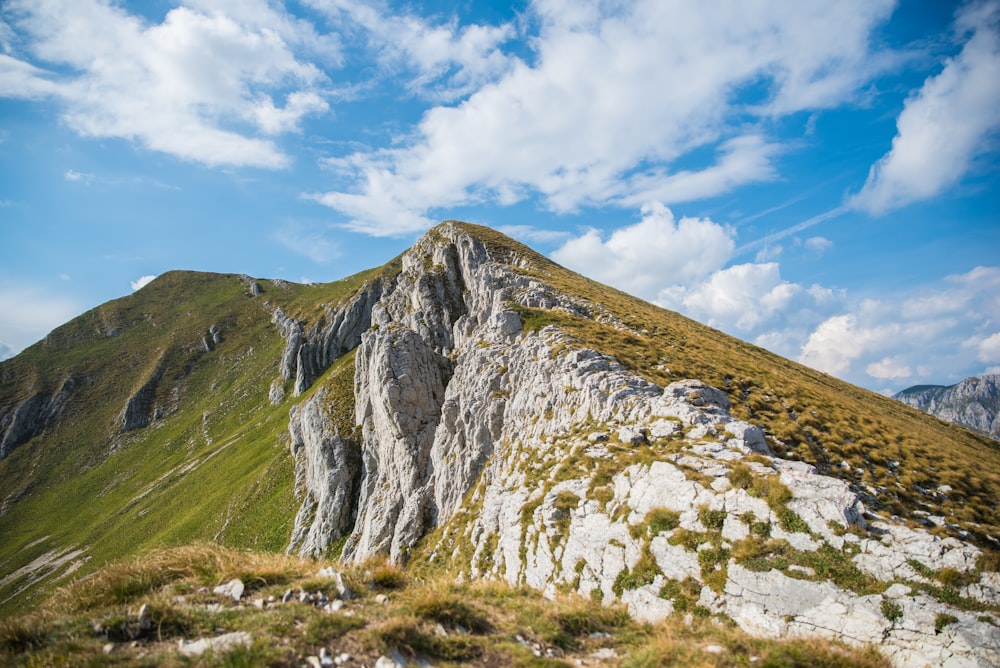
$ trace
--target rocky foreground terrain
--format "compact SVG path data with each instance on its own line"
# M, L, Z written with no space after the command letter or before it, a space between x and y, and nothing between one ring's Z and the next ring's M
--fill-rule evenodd
M446 223L432 230L391 266L315 312L271 300L277 289L246 280L248 304L257 304L280 337L254 408L258 427L284 411L296 511L284 526L285 552L308 560L334 558L350 569L384 559L416 578L443 578L452 583L502 583L505 592L529 589L553 600L569 596L599 620L603 610L628 610L619 628L696 628L771 641L811 638L876 650L893 665L1000 665L1000 559L996 550L995 470L960 467L964 459L995 462L997 454L985 440L945 430L907 409L898 416L888 401L861 392L709 331L681 329L619 306L620 292L585 292L586 283L517 245L464 223ZM148 391L140 381L119 415L138 434L169 427L172 413L183 414L185 390L180 379L173 390ZM415 659L479 662L481 655L449 656L420 644L441 626L445 639L465 625L415 613L416 636L377 645ZM239 439L212 437L213 414L205 408L184 446L217 448L165 472L163 480L207 469L212 458L241 447ZM534 659L564 661L523 627L492 621L504 640L529 650ZM599 661L632 665L664 665L661 660L637 661L645 649L616 645ZM690 661L749 662L752 656L724 644ZM229 505L217 539L254 509L251 495L238 506ZM285 600L279 583L264 578L258 609ZM146 625L136 597L125 596L125 628ZM230 330L202 341L205 358L225 349ZM339 587L328 582L290 595L323 595L330 606ZM119 426L109 442L124 451L130 449ZM587 635L586 650L598 651L602 636ZM57 413L33 426L40 438ZM145 591L179 596L162 583ZM469 585L469 596L482 596L486 585ZM147 378L166 378L161 361ZM23 408L3 425L10 434ZM226 364L247 364L253 350ZM937 455L942 437L954 445ZM153 483L129 508L157 489ZM589 652L568 657L586 662Z

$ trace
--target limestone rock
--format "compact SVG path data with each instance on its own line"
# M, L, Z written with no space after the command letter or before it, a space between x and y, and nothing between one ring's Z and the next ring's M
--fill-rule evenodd
M287 552L316 556L324 554L329 545L351 530L354 522L353 510L358 494L357 482L361 465L360 446L348 435L340 435L334 427L325 407L326 393L322 388L306 401L292 408L289 425L291 453L295 461L295 490L302 504L296 516Z
M179 645L179 653L189 657L198 657L206 652L210 651L216 654L223 653L239 646L249 647L252 643L252 636L248 633L240 631L220 635L212 638L204 638L194 641L180 640Z
M237 602L241 599L245 589L244 583L239 579L234 579L230 581L214 588L213 593L231 598Z
M349 533L341 558L357 562L378 554L405 561L410 546L436 526L441 528L431 559L449 561L466 577L497 578L552 594L568 590L609 603L623 602L634 616L654 622L673 613L679 600L731 618L751 633L773 637L817 635L858 643L881 643L897 665L995 662L1000 641L994 625L913 591L919 577L911 562L970 573L980 552L973 546L893 523L868 519L855 489L809 465L774 457L759 426L733 418L727 394L692 378L661 387L624 369L614 358L583 347L555 326L525 331L518 309L556 309L626 327L600 309L509 269L522 261L513 253L501 258L458 226L443 225L401 257L401 272L331 313L324 326L307 330L275 315L287 335L281 374L301 391L354 335L331 335L336 321L353 333L364 323L355 358L355 417L361 436L357 451L361 464L349 466L350 443L324 423L322 392L293 409L291 429L298 487L305 498L290 549L317 554L336 537ZM861 595L820 577L819 565L756 571L732 555L766 536L807 562L817 553L861 570L888 585L884 594ZM730 479L737 462L756 476L770 476L791 492L785 508L803 521L784 528L776 510ZM996 582L987 576L965 588L969 595L997 604ZM935 633L936 615L952 615L957 621ZM865 539L841 530L846 527L872 532Z
M69 402L73 392L78 385L77 379L70 375L63 379L54 392L38 392L17 404L12 406L0 406L0 459L4 458L16 447L32 439L57 421L65 405Z

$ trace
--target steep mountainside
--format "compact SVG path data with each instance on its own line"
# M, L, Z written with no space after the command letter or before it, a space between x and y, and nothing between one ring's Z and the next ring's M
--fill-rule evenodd
M996 439L1000 439L1000 375L985 375L980 378L972 377L952 386L921 385L908 388L894 395L895 399L947 421L956 423L974 430Z
M90 312L1 367L0 416L5 457L0 461L2 594L11 606L38 588L150 545L205 539L359 563L380 555L413 568L505 581L549 592L576 592L606 605L621 601L635 617L654 621L674 614L717 617L763 637L818 635L859 643L878 643L897 665L1000 662L999 449L996 443L880 396L861 390L569 272L529 249L485 228L450 221L432 230L399 258L377 270L326 286L299 286L234 277L168 274L138 293Z

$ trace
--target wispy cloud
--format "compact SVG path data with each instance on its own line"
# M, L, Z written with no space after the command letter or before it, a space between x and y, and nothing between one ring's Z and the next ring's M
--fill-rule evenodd
M54 294L37 286L7 283L0 285L0 341L14 354L42 338L55 327L66 322L83 311L82 306L73 299L63 295Z
M277 241L290 250L306 257L316 264L327 264L340 256L342 252L338 244L330 240L326 234L326 228L313 225L297 223L289 223L274 232L274 237Z
M93 181L94 175L89 173L79 172L73 169L69 169L64 172L64 179L71 182L79 182L88 185Z
M959 32L969 36L960 53L948 61L941 73L927 79L920 90L908 99L897 121L897 132L890 151L872 167L864 187L848 202L852 207L878 214L935 196L961 179L969 170L975 157L988 144L984 140L1000 128L1000 3L996 2L967 3L955 21Z

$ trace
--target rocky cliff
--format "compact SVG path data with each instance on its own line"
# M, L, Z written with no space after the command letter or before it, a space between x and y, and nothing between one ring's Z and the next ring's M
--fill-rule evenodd
M543 280L528 250L492 247L465 225L440 225L402 256L401 272L362 292L329 321L367 323L355 350L352 434L331 427L337 407L319 390L293 409L291 431L297 486L303 501L288 550L320 555L344 535L341 559L358 562L378 554L402 562L415 555L473 578L497 578L549 592L575 591L608 604L621 601L636 618L654 621L672 614L716 616L768 637L819 635L857 643L879 643L898 665L996 665L1000 660L1000 578L977 546L865 508L854 485L771 451L783 444L751 421L733 418L728 394L694 378L658 385L545 321L544 313L560 313L640 336L601 305L564 292ZM290 378L290 350L313 345L280 315L276 317L288 343L281 373ZM323 350L348 349L350 336ZM305 377L319 377L319 365Z
M895 399L947 421L959 424L996 439L1000 439L1000 375L985 375L981 377L971 377L951 386L921 385L908 388L894 395Z

